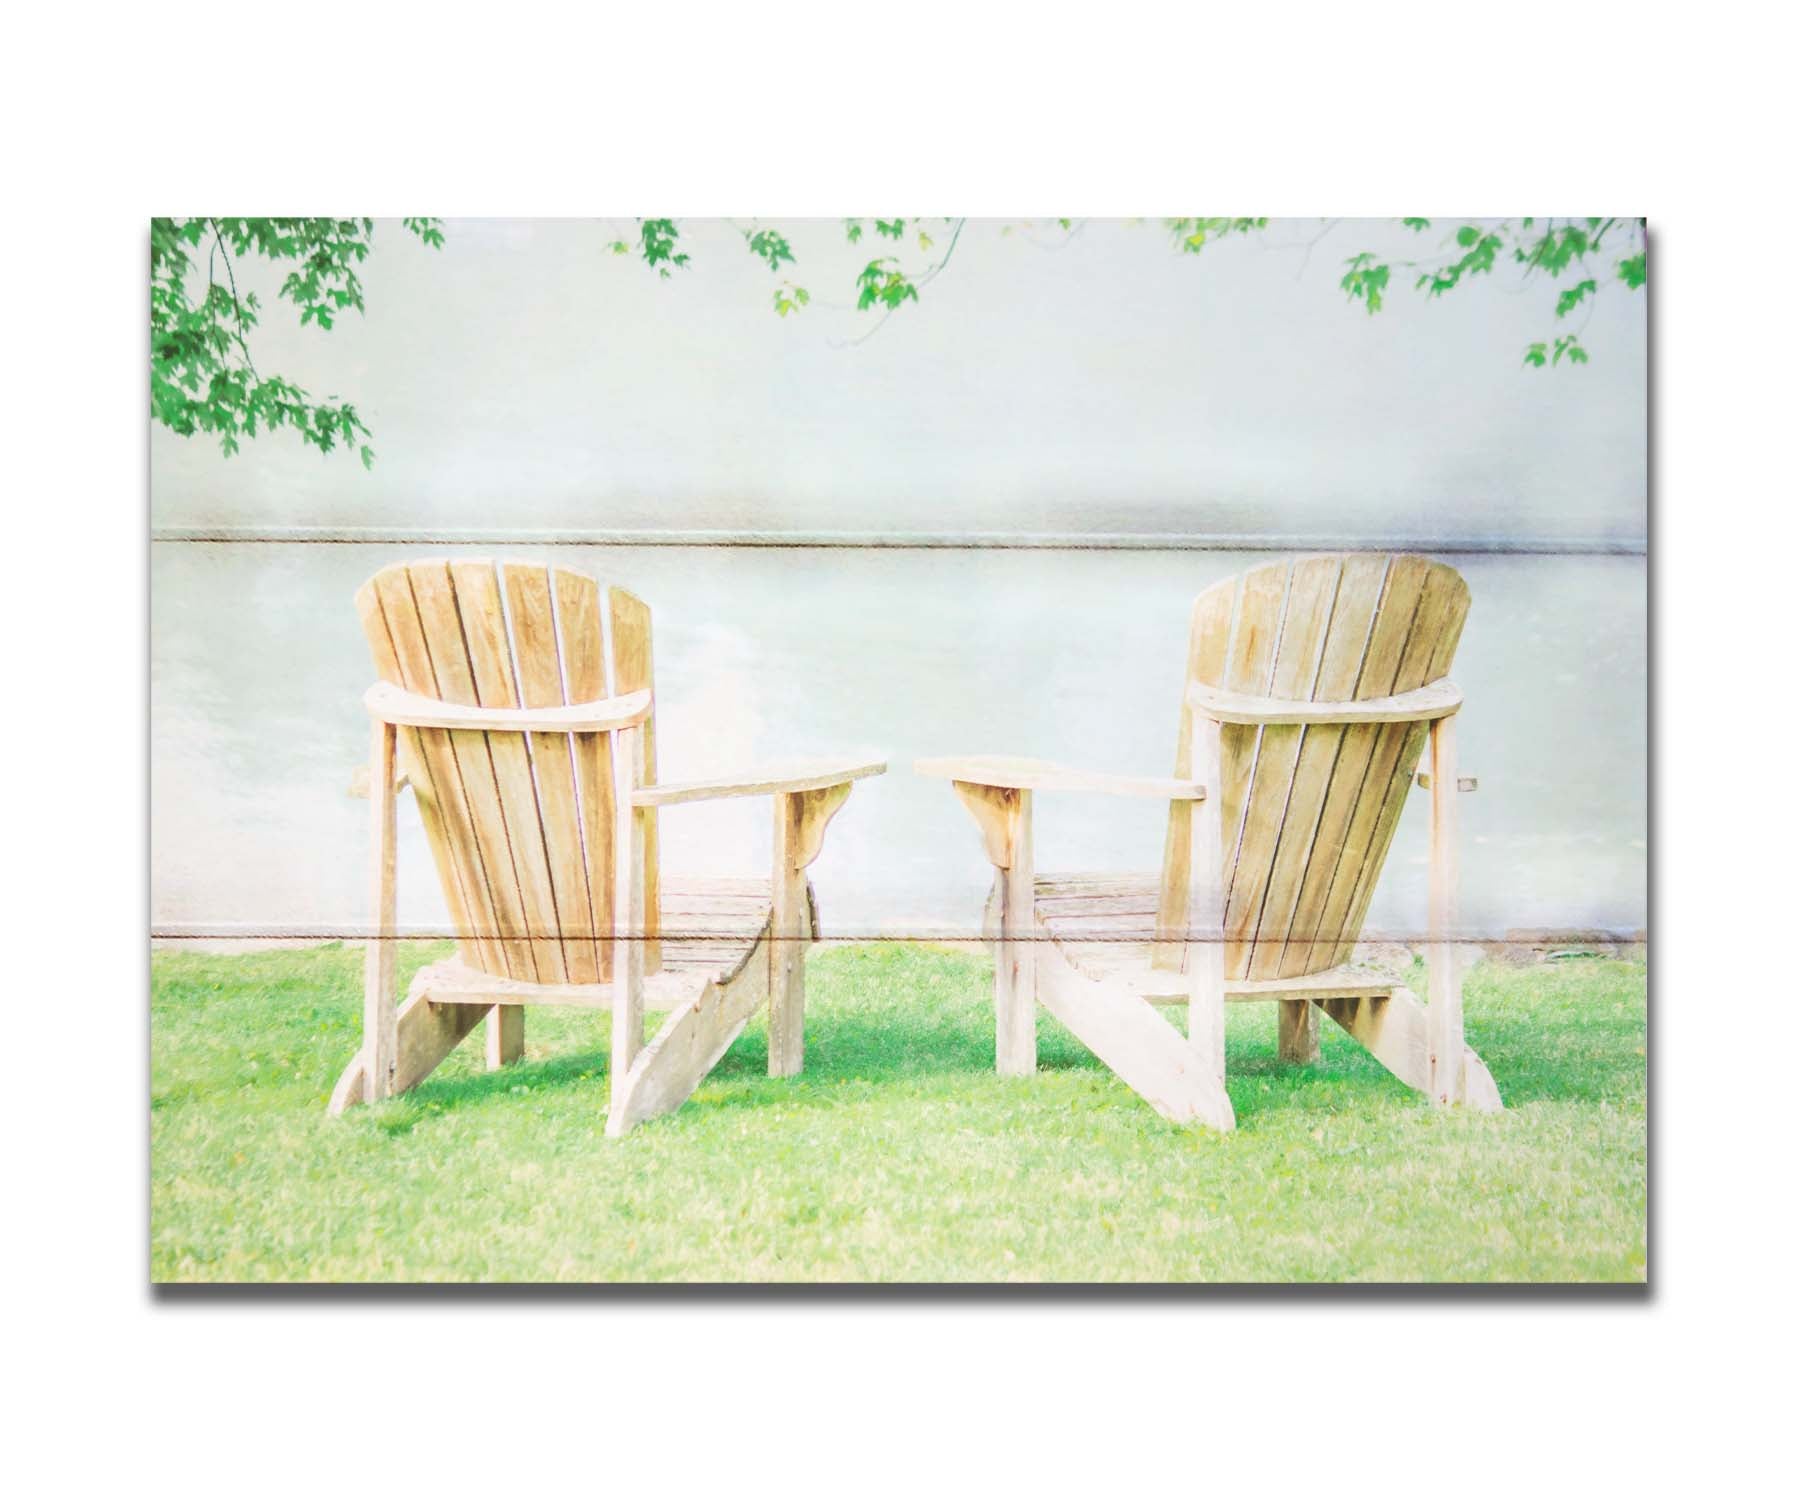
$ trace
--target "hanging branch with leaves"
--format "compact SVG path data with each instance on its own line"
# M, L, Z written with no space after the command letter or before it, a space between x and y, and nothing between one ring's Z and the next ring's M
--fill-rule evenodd
M855 276L853 311L882 311L875 325L847 343L859 344L875 333L903 304L919 301L919 292L948 265L967 220L963 218L882 218L844 220L846 241L853 245L862 242L871 225L877 241L893 241L893 249L871 258ZM750 253L780 278L771 300L776 315L785 318L808 307L815 301L808 288L783 275L783 267L797 264L790 240L780 232L753 222L749 227L734 224ZM629 256L635 248L639 259L663 278L690 264L690 254L677 248L681 241L681 226L675 219L640 219L634 236L616 233L607 246L615 256ZM921 254L931 252L938 241L925 225L936 226L947 242L943 255L920 269L909 269L904 258L908 236ZM825 303L842 309L846 304Z
M1477 276L1492 275L1501 264L1520 268L1522 286L1541 273L1556 281L1571 272L1578 279L1558 292L1553 305L1555 318L1562 321L1584 305L1590 315L1603 278L1635 291L1642 288L1647 278L1647 244L1645 220L1594 217L1565 219L1527 217L1488 225L1463 222L1452 236L1457 254L1438 263L1388 260L1366 251L1350 257L1340 285L1352 302L1361 301L1371 315L1380 310L1393 266L1417 271L1413 288L1432 299L1448 294ZM1580 339L1587 317L1579 329L1528 345L1522 363L1534 367L1588 363L1589 356ZM1431 229L1429 218L1404 218L1401 224L1417 234ZM1605 253L1610 235L1615 259L1608 268L1592 265Z
M369 253L374 227L372 219L286 219L203 216L151 220L150 385L152 418L185 437L201 432L217 436L227 457L261 432L289 428L322 453L355 446L365 467L374 463L369 430L353 403L332 397L319 401L289 379L257 370L249 341L263 309L255 292L239 293L236 263L251 254L277 263L294 262L276 295L300 309L300 323L330 331L340 313L365 309L358 267ZM407 218L404 226L433 249L444 243L438 218Z
M1413 289L1433 300L1505 265L1519 269L1522 285L1541 274L1556 282L1571 274L1575 280L1560 289L1552 307L1559 321L1585 308L1581 326L1527 346L1522 363L1533 368L1589 362L1580 337L1597 296L1606 284L1641 290L1648 274L1645 220L1634 218L1525 218L1485 224L1465 221L1452 233L1452 254L1434 260L1406 260L1362 250L1347 258L1339 284L1349 301L1374 315L1385 307L1395 270L1414 272ZM874 326L840 346L849 347L865 342L907 303L918 303L921 290L948 265L967 219L846 218L846 242L858 246L871 234L884 251L866 262L855 277L853 311L882 313ZM787 236L755 223L738 229L751 253L782 278L773 295L773 310L784 319L818 299L782 272L797 261ZM1223 241L1260 234L1272 223L1268 216L1188 216L1162 220L1179 254L1196 255ZM644 219L636 238L640 257L666 279L670 267L686 267L688 255L675 249L681 230L674 219ZM926 224L941 226L948 243L942 257L916 272L906 268L901 251L910 234L921 252L930 252L936 243ZM1065 245L1087 221L1059 218L1040 222L1060 230ZM1342 222L1328 219L1316 234L1299 245L1310 259L1313 249ZM1416 235L1431 230L1431 219L1405 216L1398 223ZM610 246L617 255L629 254L633 243L618 237Z

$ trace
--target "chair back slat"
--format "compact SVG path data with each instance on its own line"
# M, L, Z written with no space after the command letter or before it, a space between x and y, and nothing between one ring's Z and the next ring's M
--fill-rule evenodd
M400 745L466 964L500 977L547 985L609 980L615 824L612 735L402 728ZM592 701L651 684L649 611L633 596L615 589L609 606L594 579L545 565L457 559L394 565L369 580L356 599L379 677L440 701L488 707L548 707ZM630 622L627 670L621 674L609 649L608 623L619 619L621 597ZM650 873L645 910L657 911L657 884Z
M1226 969L1229 979L1287 978L1317 972L1346 961L1358 935L1428 730L1424 724L1360 725L1224 726L1221 738L1223 831L1226 873ZM1306 558L1270 563L1210 588L1195 601L1190 634L1188 680L1259 695L1315 701L1358 701L1411 690L1448 672L1468 607L1468 589L1454 569L1419 557L1350 555ZM1178 934L1185 930L1189 864L1188 817L1172 810L1159 904L1157 964L1179 965ZM1184 712L1177 748L1176 776L1189 775L1192 728Z
M612 787L602 735L531 734L526 737L537 789L544 849L568 983L597 983L610 974L609 952L600 937L610 928L611 880ZM559 633L552 570L540 564L506 563L501 569L522 702L526 708L546 708L605 696L603 689L588 698L564 682L565 654ZM588 859L583 807L590 798L603 804L594 815L597 870ZM591 580L565 575L586 587L596 636L598 620L590 598L597 591Z
M651 615L647 604L629 591L615 585L610 591L610 631L614 694L622 694L654 687ZM660 902L660 870L658 824L654 813L647 820L644 831L645 931L645 971L654 972L660 965ZM656 743L654 717L643 725L643 784L652 786L656 781Z

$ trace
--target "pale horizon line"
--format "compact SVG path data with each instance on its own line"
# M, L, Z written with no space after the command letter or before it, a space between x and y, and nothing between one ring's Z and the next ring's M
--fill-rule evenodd
M268 526L152 526L151 541L156 544L269 545L437 545L767 548L873 550L987 550L1315 552L1413 551L1456 555L1647 556L1647 539L1640 536L1376 536L1358 533L1199 532L948 532L654 529Z

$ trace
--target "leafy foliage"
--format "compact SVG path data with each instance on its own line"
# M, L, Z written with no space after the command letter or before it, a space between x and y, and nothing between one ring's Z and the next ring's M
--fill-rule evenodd
M1557 320L1590 314L1600 292L1615 283L1639 291L1647 281L1646 231L1641 218L1527 218L1494 222L1454 221L1442 256L1408 261L1365 249L1347 258L1338 284L1348 300L1372 316L1387 307L1396 271L1412 272L1411 286L1429 300L1449 295L1475 279L1514 270L1524 286L1540 275L1560 283L1552 309ZM853 343L861 343L907 302L919 302L922 289L948 265L967 220L956 218L937 220L901 217L844 218L845 242L858 246L870 235L891 249L866 261L855 278L855 312L880 312L881 318ZM1180 255L1196 255L1220 241L1257 235L1270 227L1268 216L1184 216L1161 220ZM643 220L639 244L643 258L666 276L670 265L687 265L687 255L676 249L680 228L674 220ZM1589 362L1579 329L1529 344L1523 363L1534 368ZM749 251L778 275L797 258L787 237L754 223L741 231ZM772 295L774 312L785 319L814 300L806 289L785 279ZM1062 217L1000 225L1000 235L1057 226L1065 243L1079 232L1085 221ZM949 240L940 256L917 270L907 263L912 242L922 255L933 251L938 241L926 225L943 226ZM1414 237L1424 237L1434 228L1431 218L1406 215L1397 222ZM1306 246L1307 252L1337 226L1328 221ZM615 254L628 254L630 243L616 238L609 246ZM1605 255L1621 250L1606 273L1599 264Z
M1492 274L1501 263L1519 267L1522 283L1541 273L1556 281L1572 273L1580 278L1557 293L1553 313L1560 321L1584 306L1590 310L1601 288L1600 277L1586 273L1612 234L1635 242L1635 251L1613 262L1613 278L1630 290L1642 289L1648 276L1644 220L1593 217L1566 220L1526 218L1489 225L1462 223L1452 235L1458 254L1437 264L1421 267L1413 285L1431 299L1454 291L1470 278ZM1351 301L1362 300L1370 314L1379 311L1392 265L1413 263L1389 262L1366 250L1349 258L1340 284ZM1576 332L1529 344L1522 363L1537 368L1588 363L1589 357ZM1429 218L1402 218L1403 226L1420 234L1432 227Z
M1538 341L1528 346L1524 359L1524 363L1541 369L1547 362L1552 365L1559 364L1566 355L1571 364L1586 364L1590 356L1580 344L1577 335L1558 336L1547 350L1546 342Z
M274 262L293 262L276 295L299 308L301 322L329 331L340 313L365 309L358 268L369 253L374 226L372 219L201 217L151 220L150 383L152 418L184 437L203 432L217 436L227 457L263 431L290 428L323 453L355 445L366 468L374 462L369 430L352 403L331 398L320 402L283 376L260 374L251 355L249 336L258 324L262 304L254 292L239 293L234 260L253 254ZM444 238L437 218L414 218L402 221L425 245L440 249ZM206 280L203 292L193 285L203 256Z
M871 226L877 240L893 242L893 251L867 261L855 278L855 311L880 311L883 317L861 336L866 338L902 305L919 300L921 288L940 272L953 255L965 219L871 218L843 220L846 241L853 246L861 242ZM666 279L671 268L688 266L689 254L681 249L681 225L674 219L640 219L636 245L640 258ZM747 227L737 226L748 251L778 276L797 260L791 241L782 233L753 222ZM785 277L772 294L771 303L776 316L785 318L808 307L814 299L809 289ZM916 270L902 260L902 244L910 236L921 255L933 251L939 241L925 226L928 222L948 233L948 243L940 257ZM617 257L631 254L633 242L616 236L607 242L607 249ZM1073 221L1060 220L1066 230Z
M676 250L680 232L675 220L666 218L647 218L640 220L640 245L642 258L647 266L657 270L659 277L667 280L673 268L686 268L690 259L688 253Z
M881 257L869 262L857 278L858 291L857 310L866 310L878 304L891 310L896 309L906 300L918 301L918 289L900 267L899 261L891 257Z
M1556 306L1556 316L1560 318L1565 317L1579 305L1586 296L1595 292L1597 288L1597 282L1589 277L1561 293L1558 298Z
M1466 252L1458 259L1439 269L1425 272L1418 277L1416 286L1433 297L1455 289L1465 277L1490 273L1502 246L1499 234L1484 233L1476 227L1465 225L1456 232L1456 245Z
M793 262L794 258L789 242L785 237L771 230L761 229L753 233L746 232L745 237L751 253L767 262L772 272L778 272L782 262Z
M1242 235L1267 228L1268 217L1243 218L1219 217L1166 218L1165 223L1182 254L1198 254L1210 239L1222 239L1234 234ZM1068 227L1069 220L1061 220L1064 227Z
M1348 271L1339 283L1352 300L1362 300L1371 315L1380 310L1389 277L1389 266L1375 262L1375 258L1366 251L1351 258Z

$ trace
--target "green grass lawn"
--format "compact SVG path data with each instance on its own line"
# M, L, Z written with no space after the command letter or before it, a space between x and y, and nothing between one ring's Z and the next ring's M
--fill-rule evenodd
M1239 1128L1228 1136L1166 1124L1040 1010L1040 1072L1030 1080L995 1077L988 962L928 945L877 944L813 952L809 963L806 1073L771 1081L760 1016L681 1111L607 1140L607 1013L530 1010L525 1061L494 1075L483 1071L479 1032L413 1094L329 1120L324 1106L337 1074L359 1044L361 950L336 946L235 956L158 951L152 961L152 1274L157 1281L771 1280L1641 1281L1646 1255L1645 965L1598 958L1519 968L1485 963L1466 980L1467 1029L1509 1106L1499 1117L1433 1110L1326 1021L1319 1067L1277 1064L1274 1006L1230 1006L1228 1084ZM448 944L403 950L401 983Z

